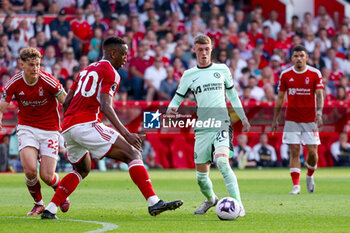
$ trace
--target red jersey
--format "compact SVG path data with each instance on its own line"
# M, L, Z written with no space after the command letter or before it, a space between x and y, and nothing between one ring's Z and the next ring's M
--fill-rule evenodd
M91 27L89 23L87 21L81 20L83 21L78 21L77 19L73 19L71 22L71 28L75 36L76 35L79 39L84 40L91 40L93 36L93 32Z
M218 29L214 32L209 30L206 31L206 35L209 37L214 39L214 47L217 47L222 36L222 31Z
M60 96L64 90L58 80L48 73L40 70L39 77L35 83L29 85L25 80L23 71L14 75L8 82L6 85L2 100L9 103L14 95L19 105L18 120L19 118L18 125L25 125L49 131L56 131L60 130L60 123L59 102L56 97Z
M63 131L67 130L73 126L79 124L89 122L99 122L100 124L102 118L100 98L100 93L107 93L112 96L114 96L119 86L120 80L120 76L108 60L101 60L91 64L81 71L70 89L74 92L74 96L64 116L63 127Z
M296 71L293 66L289 68L282 72L280 77L279 84L279 91L283 91L287 92L288 101L288 105L286 113L286 120L290 121L299 122L314 122L316 112L315 93L316 89L323 89L324 87L320 71L312 67L307 65L305 70L301 72Z
M275 49L280 49L284 51L286 55L287 53L288 55L288 51L293 48L293 45L291 41L289 40L281 41L277 40L275 44Z
M344 73L342 71L338 70L337 71L331 72L330 77L329 75L329 80L335 82L333 83L337 86L339 86L340 80L344 75Z
M255 45L257 40L259 39L263 39L263 34L257 32L255 35L251 32L248 32L247 35L250 41L251 42Z

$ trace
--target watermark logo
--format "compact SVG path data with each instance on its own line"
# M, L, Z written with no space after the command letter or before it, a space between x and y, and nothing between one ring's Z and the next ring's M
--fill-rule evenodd
M144 112L143 115L143 125L144 129L160 129L161 125L161 112L160 114L158 109L156 112Z

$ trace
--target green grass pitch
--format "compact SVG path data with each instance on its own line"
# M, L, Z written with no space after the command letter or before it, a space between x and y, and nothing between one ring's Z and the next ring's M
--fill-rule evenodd
M147 205L140 192L132 182L127 172L109 172L103 173L93 172L79 185L77 190L71 195L71 209L66 213L57 212L60 220L42 220L38 217L25 217L26 213L32 208L32 200L25 186L23 174L0 174L0 232L43 232L47 233L56 232L97 232L104 227L100 224L85 221L96 221L118 225L118 228L109 232L215 232L338 232L350 232L350 169L318 169L315 174L316 192L312 194L307 193L305 181L305 170L302 171L301 180L302 191L300 195L288 195L292 187L288 169L264 170L250 170L236 171L247 216L233 221L221 221L216 217L214 208L210 209L206 215L194 217L193 212L204 200L196 183L194 170L183 170L151 171L150 175L155 189L160 198L167 200L184 199L184 205L178 210L165 212L156 217L149 216L147 209ZM227 196L227 192L220 173L216 170L212 170L210 175L214 185L214 189L219 198ZM44 201L47 205L53 195L53 190L41 182Z

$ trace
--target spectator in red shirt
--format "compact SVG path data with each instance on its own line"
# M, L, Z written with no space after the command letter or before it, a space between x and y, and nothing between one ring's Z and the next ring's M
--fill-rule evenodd
M263 69L262 68L261 74L261 78L258 83L258 86L262 88L263 88L267 85L271 85L274 86L275 84L274 75L272 70L271 67L268 66Z
M133 39L137 41L138 42L142 41L145 37L145 31L146 31L144 26L140 24L139 20L137 15L134 15L130 17L130 21L129 23L133 33Z
M278 34L277 38L278 38L276 42L275 48L280 49L284 51L284 52L286 56L291 48L292 50L292 42L289 40L288 40L286 31L283 28Z
M89 49L89 43L93 36L93 33L91 25L85 20L84 19L84 11L81 7L76 10L76 18L71 21L71 28L75 38L79 41L79 47L85 52L83 53L88 53Z
M329 78L332 82L333 81L336 86L339 86L340 80L344 75L345 74L341 71L338 61L335 59L333 59L332 62L332 71Z
M214 47L217 47L222 36L222 31L218 28L218 24L217 19L213 18L212 18L209 23L209 27L205 34L214 40Z
M275 41L271 36L270 38L271 31L269 26L264 26L263 29L263 39L262 37L264 44L264 51L268 52L270 56L272 56L276 41L275 43Z
M252 52L253 58L255 61L257 65L259 70L263 69L264 68L269 65L268 61L264 58L262 51L258 49L254 49Z
M154 46L154 48L155 56L153 57L161 57L162 61L162 63L163 67L167 67L170 63L169 57L168 59L165 55L164 57L164 51L162 49L161 45L158 44Z
M0 78L1 76L0 92L1 96L3 94L5 87L5 86L10 79L11 77L9 73L5 72L3 73L1 73Z
M146 68L147 68L152 65L150 61L145 59L146 53L146 51L143 45L139 45L137 51L137 56L132 58L130 62L129 69L130 75L129 73L130 80L129 78L129 83L133 92L134 100L142 100L145 91L144 88L144 76Z
M255 45L257 40L263 38L263 33L262 35L259 31L259 26L257 21L256 20L252 20L254 21L251 21L250 26L250 30L247 34L249 38L250 42L251 42Z
M174 77L178 82L182 76L183 72L184 74L185 69L183 65L182 60L180 58L176 57L173 62L174 72Z

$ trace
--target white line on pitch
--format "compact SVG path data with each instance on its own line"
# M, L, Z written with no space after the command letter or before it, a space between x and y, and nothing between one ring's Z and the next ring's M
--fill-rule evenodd
M79 220L71 219L61 219L57 221L64 221L81 222L86 223L99 224L103 226L101 229L94 230L86 232L84 233L98 233L107 231L114 230L118 228L118 225L117 225L110 223L101 222L95 221ZM36 219L38 218L29 217L11 216L0 216L0 217L9 218L15 218L32 219Z

